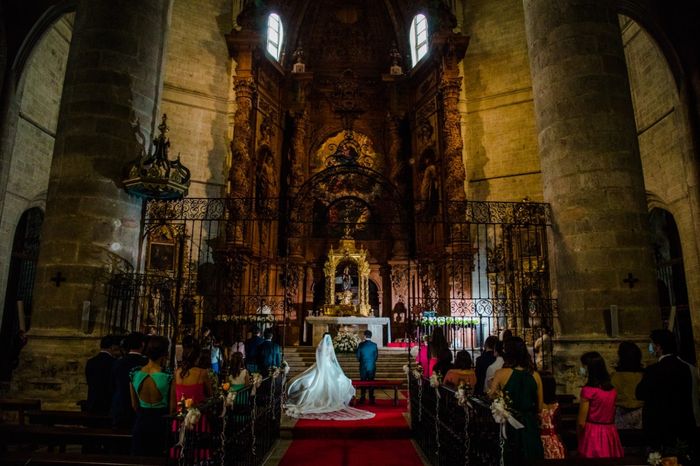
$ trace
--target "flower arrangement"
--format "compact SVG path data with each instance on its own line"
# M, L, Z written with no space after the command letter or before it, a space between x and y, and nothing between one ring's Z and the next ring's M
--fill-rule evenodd
M251 383L252 387L251 394L252 396L256 396L257 390L260 386L262 382L263 378L261 374L256 372L251 374Z
M276 321L274 315L270 314L258 315L259 314L241 315L233 315L219 314L216 318L217 321L226 322L233 322L241 324L247 324L249 325L254 324L259 325L268 324L272 324Z
M334 350L339 353L352 353L356 351L360 341L359 337L354 333L340 330L333 340Z
M520 429L525 426L517 420L513 415L510 409L511 402L506 393L501 392L498 397L494 399L491 405L491 412L495 422L501 425L501 432L505 439L505 429L507 423L516 429Z
M463 317L443 316L424 316L420 318L420 323L425 326L453 325L472 326L478 323L477 319Z
M457 400L458 405L463 407L470 406L469 397L471 395L472 389L470 385L464 383L460 383L460 384L455 392L455 397Z
M415 379L419 380L421 379L423 374L423 370L422 366L418 365L413 369L412 373Z
M660 466L662 463L662 457L660 453L660 452L659 452L654 451L650 452L647 459L647 463L652 466Z

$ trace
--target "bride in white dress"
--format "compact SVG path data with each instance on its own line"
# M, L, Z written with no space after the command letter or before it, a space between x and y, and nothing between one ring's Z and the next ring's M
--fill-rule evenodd
M374 417L374 413L349 407L349 403L355 395L355 390L350 379L346 377L337 360L330 335L326 334L316 349L316 363L310 367L296 378L289 386L287 402L285 408L288 415L295 418L349 420L368 419Z

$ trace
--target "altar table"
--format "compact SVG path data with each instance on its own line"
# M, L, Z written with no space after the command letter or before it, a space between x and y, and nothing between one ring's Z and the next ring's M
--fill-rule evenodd
M372 332L372 339L379 347L383 347L383 326L387 326L388 337L388 341L391 341L391 334L390 319L387 317L371 317L349 316L342 317L334 316L310 316L306 318L306 322L312 326L312 343L315 347L320 342L324 334L329 331L329 325L358 325L360 334L367 329Z

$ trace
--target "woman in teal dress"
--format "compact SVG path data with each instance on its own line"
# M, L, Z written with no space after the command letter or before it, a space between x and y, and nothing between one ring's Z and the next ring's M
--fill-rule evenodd
M168 415L174 413L176 402L175 388L172 383L172 375L162 371L168 356L169 342L167 338L156 336L149 338L144 354L148 357L149 361L145 366L134 369L131 373L131 392L132 406L136 413L136 417L132 432L132 443L131 454L138 456L164 456L169 431L168 426Z
M517 430L508 423L506 427L507 440L504 455L505 464L511 465L522 464L524 460L541 459L545 456L540 436L539 419L539 413L543 405L542 383L539 374L533 370L533 365L523 339L514 336L504 342L504 367L496 372L489 394L493 398L497 397L501 392L506 395L508 402L508 409L516 420L525 426Z

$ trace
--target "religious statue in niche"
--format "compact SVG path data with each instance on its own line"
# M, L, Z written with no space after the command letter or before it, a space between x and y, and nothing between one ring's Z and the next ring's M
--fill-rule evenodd
M430 149L424 152L422 156L422 176L419 188L419 200L421 204L420 210L429 217L436 215L438 211L439 197L439 180L434 151Z
M256 195L258 212L265 213L269 213L275 208L271 201L276 195L277 183L274 156L269 147L263 147L260 151L259 159L260 159L258 171L256 179Z
M346 305L357 304L354 301L356 285L357 281L357 266L348 262L339 264L336 270L336 277L335 281L336 285L336 296L337 304Z

